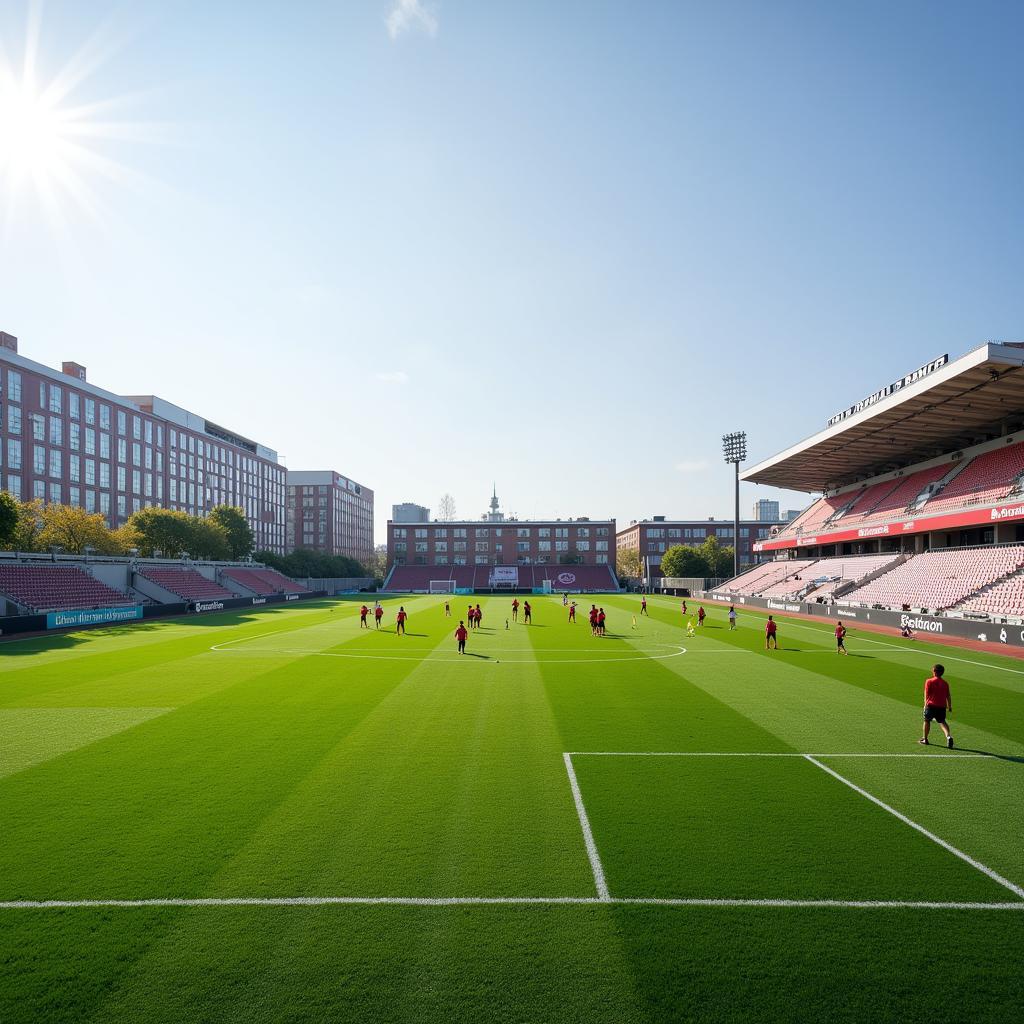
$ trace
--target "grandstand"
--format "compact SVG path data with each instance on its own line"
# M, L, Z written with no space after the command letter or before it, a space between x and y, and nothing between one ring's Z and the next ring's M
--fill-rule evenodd
M259 596L269 596L274 594L297 593L309 593L308 589L273 569L267 568L255 568L249 569L230 568L222 570L221 579L233 588Z
M88 609L123 605L130 600L127 594L110 587L75 566L9 564L0 566L0 596L28 612L42 612L56 610Z
M944 355L832 417L822 431L743 472L743 481L820 494L803 513L757 546L760 551L775 558L723 585L721 592L755 598L823 602L849 608L922 609L948 616L1024 618L1024 344L990 342L952 361Z
M184 601L208 601L235 597L234 593L213 581L192 568L147 565L136 570L136 575Z
M445 589L444 584L448 583L452 591L482 591L505 590L528 591L550 589L555 592L591 593L614 592L620 589L612 568L607 565L573 565L464 566L441 566L395 565L383 586L383 591L401 593L426 593Z

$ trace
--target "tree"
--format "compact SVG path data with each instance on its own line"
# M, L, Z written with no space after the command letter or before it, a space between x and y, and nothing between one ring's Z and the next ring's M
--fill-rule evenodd
M367 576L367 572L359 562L346 556L332 555L298 547L288 555L282 556L266 551L259 551L254 554L255 559L273 568L287 576L297 579L308 578L358 578Z
M7 492L0 492L0 546L4 545L14 536L19 520L19 508L17 500Z
M79 507L59 504L48 504L40 512L42 525L38 537L38 544L42 551L54 546L61 546L65 552L71 554L84 554L87 547L93 549L100 554L117 554L122 552L116 539L108 528L104 517L99 513L90 513Z
M189 550L193 557L212 560L226 560L232 557L229 537L225 529L218 523L209 518L199 517L190 517L190 532Z
M676 578L686 578L703 577L707 575L707 565L704 558L698 550L690 546L684 545L673 545L662 555L661 564L661 570L664 576Z
M5 549L23 552L32 552L42 550L39 539L43 523L42 517L43 503L38 499L27 502L17 502L17 520L13 531L4 545Z
M192 538L191 517L184 512L153 507L148 507L135 512L130 516L127 525L137 539L135 546L144 557L152 557L155 551L159 551L164 558L176 558L192 553Z
M706 565L705 575L709 577L720 578L731 576L734 565L734 551L733 547L723 548L720 544L716 535L710 535L703 543L698 550Z
M375 546L373 553L366 567L367 574L382 582L387 572L387 547L384 543Z
M215 507L209 512L208 520L220 526L226 535L230 558L238 560L246 557L252 552L254 545L254 539L252 530L241 508L227 505L220 505Z
M618 575L624 578L638 578L642 576L643 572L642 562L638 548L624 548L616 554L616 564Z
M456 505L455 500L450 493L445 493L438 502L438 520L446 522L450 522L456 520Z

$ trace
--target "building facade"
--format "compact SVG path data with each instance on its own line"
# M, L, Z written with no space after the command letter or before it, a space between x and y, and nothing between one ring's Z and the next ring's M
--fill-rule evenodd
M660 568L661 557L667 549L677 545L699 547L708 537L715 536L723 547L734 546L734 522L710 518L705 520L670 520L660 515L651 519L633 522L616 534L616 546L618 550L637 549L650 577L659 578L663 575ZM741 564L751 564L762 560L760 553L754 550L753 545L768 537L774 523L755 520L740 521L739 554Z
M776 523L780 521L780 505L778 501L767 499L759 499L753 503L753 510L752 517L754 521Z
M374 491L334 471L287 471L287 477L286 543L289 551L302 548L332 555L341 555L355 559L365 566L373 554Z
M580 518L572 520L523 521L510 519L495 522L479 520L406 524L389 521L387 525L388 568L394 565L513 565L578 564L615 566L615 521Z
M430 509L413 503L406 502L392 506L392 521L399 523L428 523L430 519Z
M67 504L102 514L112 529L122 525L133 512L152 505L203 515L218 504L241 506L254 533L255 549L285 554L285 472L273 450L152 395L119 396L88 383L85 366L67 361L60 372L19 355L16 338L0 331L0 478L3 488L19 499Z

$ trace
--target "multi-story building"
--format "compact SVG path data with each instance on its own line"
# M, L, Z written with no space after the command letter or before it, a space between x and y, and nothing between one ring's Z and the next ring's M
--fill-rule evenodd
M526 520L507 519L499 523L475 520L406 525L388 521L387 530L388 565L525 565L564 564L615 565L615 520Z
M0 479L5 489L18 499L67 504L102 514L112 528L122 525L133 512L148 506L166 507L201 516L220 503L242 507L254 534L256 549L285 554L285 473L275 451L155 396L119 396L88 383L85 366L66 361L60 372L19 355L16 337L0 331Z
M348 556L366 565L373 553L373 530L374 498L373 491L339 473L330 470L318 471L289 471L287 475L287 492L286 543L289 551L299 548L309 549L328 554Z
M406 502L392 505L392 520L396 523L426 523L430 521L430 509L417 504Z
M515 566L556 564L607 565L615 569L615 520L593 520L583 517L566 520L525 520L506 519L499 509L496 495L491 499L490 510L482 519L407 524L390 520L387 525L387 547L388 565L428 565L435 566L496 565Z
M660 567L661 557L667 549L677 545L700 546L708 537L715 536L723 547L734 547L734 522L711 518L704 520L668 520L663 516L655 516L651 519L632 522L616 534L616 547L620 550L637 548L648 577L656 579L662 576ZM775 523L751 520L740 522L739 553L741 565L761 561L761 555L752 548L754 544L768 537Z
M758 499L753 506L753 520L759 522L767 522L776 523L780 521L780 505L778 501L767 499Z

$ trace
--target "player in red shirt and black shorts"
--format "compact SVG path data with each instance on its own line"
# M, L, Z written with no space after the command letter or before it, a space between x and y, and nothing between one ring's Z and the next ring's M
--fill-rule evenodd
M766 649L770 649L773 645L778 650L777 633L777 624L771 615L769 615L765 626L766 640Z
M404 635L406 631L405 623L406 623L407 614L401 605L396 617L396 634L400 635Z
M944 666L936 663L933 667L933 674L924 684L923 736L917 741L924 746L929 744L928 737L932 720L937 722L945 735L947 748L953 748L954 744L950 729L946 721L947 712L952 713L952 705L950 689L944 678Z
M838 621L834 634L837 642L837 653L845 655L848 655L844 642L847 631L846 628L841 621Z
M454 635L457 640L458 648L458 653L461 655L465 653L466 642L468 635L468 631L463 621L461 619L459 625L457 628Z

